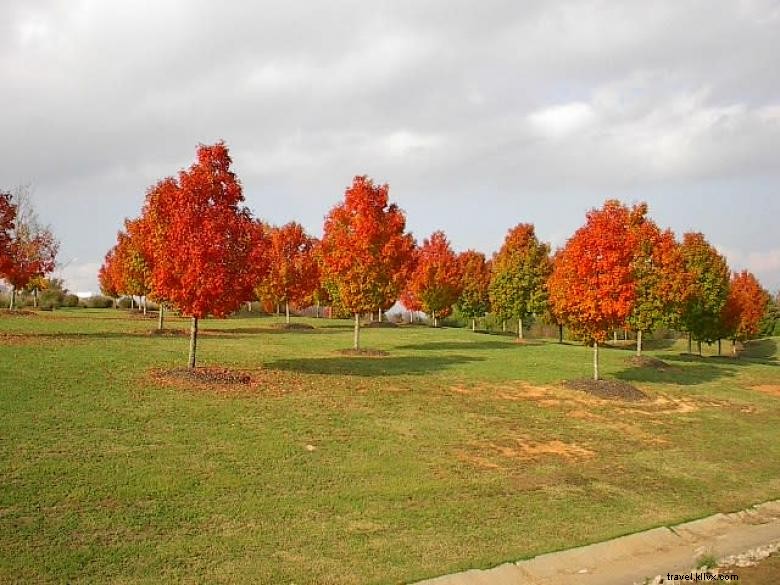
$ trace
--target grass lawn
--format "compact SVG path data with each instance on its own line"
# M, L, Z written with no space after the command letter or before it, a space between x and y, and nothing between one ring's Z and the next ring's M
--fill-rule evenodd
M686 344L659 343L648 352L674 366L664 372L627 366L628 350L602 350L603 375L631 382L652 397L643 403L606 402L560 386L562 380L591 375L590 349L547 342L517 345L510 338L455 329L400 328L363 330L363 345L388 351L384 358L344 357L336 350L351 346L350 322L308 319L314 331L272 330L273 318L203 321L198 363L250 372L254 381L250 387L199 386L162 381L154 372L187 364L187 337L148 335L156 322L113 310L64 310L24 317L0 315L0 581L34 581L286 583L399 583L519 559L780 498L780 367L777 338L752 343L744 359L682 357ZM169 327L186 328L186 320L168 319Z

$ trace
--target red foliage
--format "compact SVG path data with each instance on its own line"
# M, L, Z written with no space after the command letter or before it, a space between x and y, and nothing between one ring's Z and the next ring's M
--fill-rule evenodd
M294 306L299 306L311 302L319 286L319 268L315 252L316 240L308 235L300 224L292 222L281 227L269 229L267 254L266 258L269 268L256 291L259 299L283 304L288 303Z
M15 235L9 247L10 254L6 261L6 266L1 275L17 290L25 288L32 279L42 277L53 271L56 265L56 255L58 251L59 244L49 230L44 229L33 232L28 231L25 226L16 226Z
M11 262L11 246L13 234L15 226L16 212L16 207L12 202L10 193L0 192L0 277L10 268Z
M605 203L602 209L590 211L587 215L586 225L579 229L555 257L554 270L548 284L554 314L559 316L576 332L589 341L604 342L609 330L623 326L633 309L636 293L632 265L636 247L636 227L645 215L646 207L642 205L630 209L613 199Z
M148 244L152 253L151 284L155 296L166 300L186 315L200 318L210 315L223 317L235 311L244 300L251 298L253 288L266 268L261 226L252 221L248 210L240 205L243 201L242 189L234 173L230 171L231 160L226 146L221 142L211 146L200 145L197 150L197 160L188 170L179 172L178 180L168 178L155 185L148 193L143 213L148 227Z
M416 255L416 267L412 273L407 287L413 298L419 299L421 309L432 316L435 324L437 317L445 316L451 312L453 304L457 301L462 289L462 267L443 232L439 231L433 233L430 239L426 239Z
M766 311L770 298L769 294L762 288L759 282L753 274L745 270L732 276L728 297L724 307L722 316L725 332L735 340L745 341L754 337L759 333L761 321Z
M410 261L414 247L414 240L410 234L405 233L406 222L404 213L394 204L388 204L388 185L377 186L365 176L357 176L346 192L344 201L333 208L326 218L321 246L323 279L332 284L338 297L338 304L353 314L366 313L387 305L389 301L397 299L408 275Z
M98 275L99 286L102 294L112 298L117 298L122 292L122 286L116 272L116 246L109 250L104 259L104 261L99 270Z

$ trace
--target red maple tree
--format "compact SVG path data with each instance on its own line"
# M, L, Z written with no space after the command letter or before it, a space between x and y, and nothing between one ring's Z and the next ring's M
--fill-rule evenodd
M724 333L732 339L732 352L736 354L736 341L745 342L759 334L762 319L766 312L770 299L769 293L763 289L756 277L750 271L745 270L732 275L728 296L722 314L722 318Z
M646 209L643 205L630 209L616 200L608 200L601 209L591 210L587 215L586 224L578 230L556 256L553 272L547 285L554 313L566 323L574 332L594 346L594 379L599 380L598 349L610 330L624 325L634 306L636 290L632 264L636 248L636 226L643 217Z
M307 234L301 225L294 221L283 226L270 228L267 233L268 244L266 258L269 268L255 291L260 301L271 300L285 305L286 323L290 322L290 305L299 306L311 301L319 286L319 267L315 252L316 240Z
M334 207L326 217L321 245L322 271L323 279L331 291L331 297L345 310L355 316L354 349L360 349L360 314L369 312L385 305L388 299L397 299L408 275L409 263L414 247L414 241L411 235L405 232L406 222L404 213L395 205L388 202L389 185L376 186L367 176L357 176L345 193L345 200Z
M421 309L430 315L434 327L438 327L438 319L451 313L452 306L459 298L462 288L462 268L445 235L442 231L435 231L430 238L424 240L416 255L416 266L410 277L407 287L412 296L419 300Z
M483 253L472 250L467 250L458 256L462 278L460 296L457 302L458 308L463 315L471 319L472 331L476 330L476 319L485 315L489 308L489 289L492 269L491 262L487 261Z
M11 262L11 245L15 228L16 208L14 204L10 193L0 191L0 277L10 268Z
M643 334L663 325L673 327L678 325L683 309L691 292L691 278L687 271L682 250L671 230L661 230L656 223L646 216L646 204L641 204L645 209L634 228L636 247L632 266L636 290L635 302L627 323L637 334L636 354L641 357Z
M188 366L194 369L199 320L209 315L224 317L238 309L242 302L251 298L252 290L266 268L261 230L251 217L248 209L242 206L243 196L240 182L230 169L231 159L223 141L210 146L200 145L197 150L197 160L188 170L179 172L178 179L166 178L148 191L143 214L148 222L148 243L152 252L151 284L155 297L164 299L182 313L192 318Z

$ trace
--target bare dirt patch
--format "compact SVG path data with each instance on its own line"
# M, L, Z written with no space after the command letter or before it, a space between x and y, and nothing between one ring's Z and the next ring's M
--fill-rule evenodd
M614 400L637 401L646 400L648 397L645 393L632 385L622 381L616 380L601 380L579 379L564 382L565 387L575 390L582 391L600 398Z
M780 385L759 385L757 386L753 386L752 389L765 394L776 397L780 398Z
M7 309L0 309L0 317L22 317L37 316L38 314L37 312L23 309L17 309L13 310Z
M542 441L536 441L524 436L517 436L501 442L487 442L471 444L466 450L462 450L457 453L458 459L479 468L495 470L505 468L511 465L513 461L536 461L551 457L563 459L571 463L591 459L596 456L596 452L575 443L567 443L560 440Z
M356 357L379 358L388 356L389 352L382 350L366 348L361 349L344 349L336 351L339 355L351 357Z

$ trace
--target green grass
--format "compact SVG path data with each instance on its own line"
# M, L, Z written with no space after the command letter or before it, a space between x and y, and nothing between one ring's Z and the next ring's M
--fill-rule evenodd
M347 321L306 320L317 328L310 332L271 330L272 318L203 321L198 363L249 371L258 384L242 390L162 384L153 371L186 365L187 338L149 336L156 323L113 310L65 310L28 317L0 316L0 581L98 582L397 583L519 559L722 511L731 511L780 496L780 397L754 389L759 385L780 387L777 338L755 342L743 360L681 357L685 344L659 343L648 352L675 366L664 373L628 367L628 350L604 349L602 373L633 383L652 396L650 403L604 403L559 387L562 380L590 375L591 351L585 347L547 342L519 346L510 338L454 329L401 328L363 330L362 344L390 352L384 359L341 357L336 350L351 346L351 326ZM169 319L169 327L187 328L185 320Z

